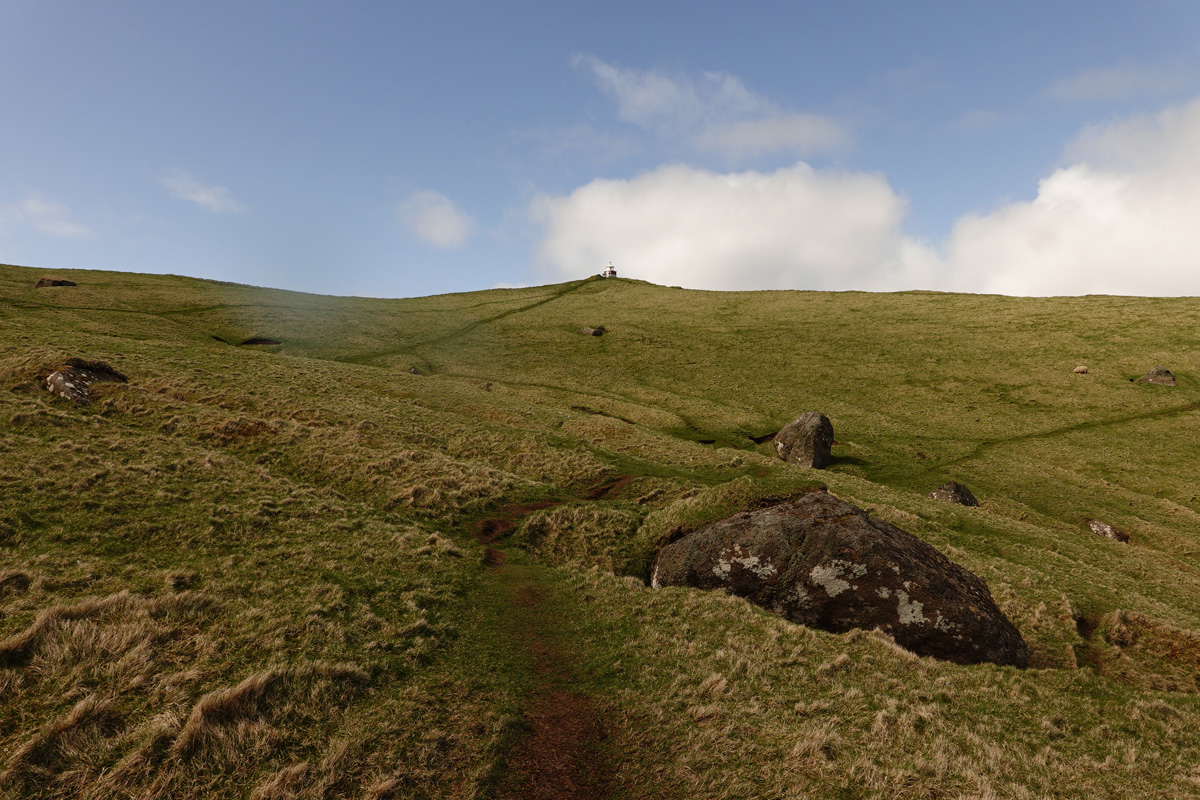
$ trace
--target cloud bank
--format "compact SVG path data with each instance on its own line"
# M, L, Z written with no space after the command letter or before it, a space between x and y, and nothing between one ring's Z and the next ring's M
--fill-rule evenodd
M1025 295L1081 294L1200 295L1200 237L1196 232L1200 206L1200 98L1182 106L1085 131L1068 150L1069 163L1042 180L1033 201L1010 204L990 214L966 216L957 223L946 246L945 270L957 289Z
M879 175L816 171L804 162L769 173L750 171L722 174L682 165L666 166L628 180L595 180L564 197L541 197L534 202L533 214L546 227L538 261L554 275L575 278L598 272L610 259L627 275L662 284L724 290L800 288L841 289L911 289L931 280L932 253L900 231L906 204Z
M1066 151L1063 165L1039 182L1035 199L1007 204L989 213L964 215L936 250L904 234L905 200L880 175L815 169L803 163L770 172L715 173L684 165L666 166L627 180L595 180L564 196L542 196L533 203L532 214L545 227L537 262L552 275L573 278L596 273L611 259L624 276L701 289L858 289L884 291L915 288L1018 295L1111 294L1154 296L1200 294L1200 147L1200 100L1182 106L1085 130Z
M234 199L226 187L213 184L202 184L187 173L173 169L161 178L161 183L175 197L192 202L205 210L216 213L239 213L247 210L246 206Z
M436 191L421 191L413 194L396 208L398 217L402 223L412 234L425 243L438 248L454 248L462 246L474 231L475 219L462 211L447 197Z

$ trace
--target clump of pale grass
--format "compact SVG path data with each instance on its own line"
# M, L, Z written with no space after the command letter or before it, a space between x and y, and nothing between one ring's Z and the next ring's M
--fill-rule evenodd
M358 666L351 664L330 664L318 662L295 667L273 667L249 676L235 686L216 690L203 695L195 704L171 749L173 755L187 757L199 749L225 740L227 730L241 721L264 716L275 702L281 699L289 690L318 681L338 683L365 683L369 676Z
M89 695L76 703L65 715L45 725L11 755L5 770L0 776L0 784L13 780L22 771L38 771L42 768L52 768L59 760L57 751L71 750L70 735L86 728L101 725L110 725L119 722L120 716L116 713L112 699Z
M590 503L565 505L541 511L529 516L514 537L514 541L540 560L553 564L578 564L586 566L596 565L615 572L641 571L641 564L636 551L636 534L642 519L636 513Z

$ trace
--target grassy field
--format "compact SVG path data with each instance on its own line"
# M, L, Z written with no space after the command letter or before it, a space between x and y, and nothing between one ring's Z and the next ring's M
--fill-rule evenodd
M0 797L375 798L1059 798L1200 797L1200 308L1193 299L1017 298L930 293L698 292L619 279L398 300L331 298L167 276L60 270L79 286L34 289L42 271L0 267ZM876 633L829 634L788 623L735 597L645 585L649 559L669 536L817 484L924 539L980 576L1030 645L1032 668L966 667L915 657ZM763 438L806 410L823 411L835 425L834 464L821 472L781 463ZM71 357L107 361L130 382L95 384L87 407L49 395L43 378ZM941 505L923 495L951 478L969 486L981 507ZM1159 363L1177 375L1174 388L1131 382ZM1128 545L1093 535L1085 520L1100 519L1130 534Z

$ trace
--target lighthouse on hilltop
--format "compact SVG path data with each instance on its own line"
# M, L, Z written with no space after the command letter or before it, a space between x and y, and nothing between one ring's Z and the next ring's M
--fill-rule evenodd
M611 262L611 260L601 273L601 278L613 278L617 277L617 271Z

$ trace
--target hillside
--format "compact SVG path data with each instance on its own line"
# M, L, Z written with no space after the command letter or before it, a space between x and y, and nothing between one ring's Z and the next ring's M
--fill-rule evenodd
M407 797L848 798L1200 797L1200 521L1196 470L1200 424L1200 321L1195 300L1100 297L1034 299L930 293L700 292L617 279L398 300L323 297L167 276L59 270L78 286L34 288L41 270L0 266L0 753L0 797ZM648 560L671 535L818 484L923 539L980 576L1030 646L1031 667L962 666L916 657L874 633L831 634L795 625L725 594L646 587ZM821 472L782 463L764 438L805 410L822 410L835 425L834 464ZM71 357L107 362L129 383L95 383L86 407L48 394L43 379ZM969 486L982 506L965 509L923 495L953 478ZM1159 363L1177 376L1175 387L1130 382ZM1085 523L1095 517L1129 534L1128 544L1100 538Z

